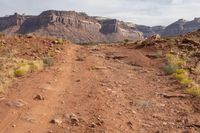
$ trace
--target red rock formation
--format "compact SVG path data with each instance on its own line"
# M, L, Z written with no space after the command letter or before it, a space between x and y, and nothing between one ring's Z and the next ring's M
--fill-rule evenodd
M115 19L111 20L111 19L102 20L100 21L95 18L96 17L91 17L84 13L78 13L74 11L59 11L49 10L51 11L46 11L42 13L38 16L23 16L16 14L13 16L6 17L0 18L0 31L4 32L7 28L14 26L18 26L20 28L14 33L25 34L34 33L38 35L45 36L55 37L68 39L74 42L80 43L87 42L114 42L121 41L125 39L134 40L141 39L142 37L142 33L137 31L131 27L128 26L123 24Z

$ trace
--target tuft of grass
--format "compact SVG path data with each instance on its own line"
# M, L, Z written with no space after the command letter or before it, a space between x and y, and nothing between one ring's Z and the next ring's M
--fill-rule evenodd
M194 96L200 97L200 87L196 86L192 86L194 87L191 87L187 89L186 88L186 93L187 93Z
M193 83L193 81L187 78L183 79L180 81L180 85L181 84L185 86L191 86Z
M170 54L166 54L166 58L168 62L168 64L172 64L182 68L182 67L186 66L186 60L185 60L181 58L177 55Z
M24 76L26 74L30 71L30 65L26 64L24 64L22 65L15 70L14 73L15 76L18 77Z
M44 65L43 61L39 60L34 60L36 61L33 61L29 63L31 70L32 71L39 71L43 70L44 66Z
M59 39L57 39L51 42L54 44L63 44L64 42L65 41L61 38Z
M175 73L178 74L186 74L184 75L188 74L188 71L184 69L180 68L182 69L177 69Z
M187 76L184 74L175 74L177 73L173 74L173 75L175 78L176 79L180 81L187 79Z
M14 70L14 74L16 77L20 77L25 75L30 72L35 71L39 71L43 69L44 67L43 61L40 60L30 61L23 60L22 63L19 63L17 68Z

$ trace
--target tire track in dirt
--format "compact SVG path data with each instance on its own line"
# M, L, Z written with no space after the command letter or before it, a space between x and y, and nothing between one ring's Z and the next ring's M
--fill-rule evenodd
M53 68L49 68L52 70L47 70L47 72L43 72L36 74L31 75L31 77L24 79L18 85L18 86L14 91L18 90L18 92L10 93L6 99L4 103L1 103L2 107L6 108L1 110L2 114L0 126L0 133L23 133L27 132L42 133L48 132L49 124L50 120L52 119L54 114L58 111L59 108L62 108L62 102L64 97L62 95L65 91L70 85L71 65L73 59L75 55L75 50L79 46L70 45L64 52L58 64ZM5 103L11 100L15 100L20 98L28 104L24 107L20 108L10 107L6 107ZM38 94L42 94L46 99L43 101L36 101L32 99ZM54 72L58 70L60 72Z
M157 132L166 133L182 133L186 127L184 120L198 120L198 113L196 114L189 112L191 107L189 99L181 99L175 98L171 99L167 99L160 95L174 90L173 86L168 80L166 76L163 76L158 65L161 64L160 60L153 60L146 57L144 51L129 48L122 46L104 46L71 46L66 50L69 52L60 59L66 63L57 64L56 67L43 73L36 74L21 81L17 87L9 93L7 99L22 99L28 103L27 107L18 108L10 108L4 104L8 101L0 103L0 106L3 107L0 114L0 132L5 133L24 133L28 132L39 133L88 133L153 133ZM45 97L45 101L34 101L33 98L39 92ZM53 118L61 118L62 123L52 124L48 122ZM190 130L198 133L198 130L192 129ZM26 120L26 116L33 119ZM15 94L16 90L20 91ZM11 124L15 124L14 128Z

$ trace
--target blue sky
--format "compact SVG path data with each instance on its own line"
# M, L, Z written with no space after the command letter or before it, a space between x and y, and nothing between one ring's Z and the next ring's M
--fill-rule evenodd
M98 16L102 16L109 17L131 22L138 24L144 24L152 26L153 25L167 25L181 18L191 20L195 17L200 17L200 0L0 0L0 16L3 16L13 14L14 12L37 15L43 11L51 9L58 10L73 10L81 12L85 12L90 15Z

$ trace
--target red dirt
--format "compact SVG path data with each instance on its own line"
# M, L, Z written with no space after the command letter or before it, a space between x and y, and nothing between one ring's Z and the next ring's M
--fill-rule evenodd
M30 74L27 76L17 79L9 89L3 100L0 100L0 133L187 133L196 133L200 132L200 119L199 115L200 111L190 103L194 100L190 96L183 94L182 90L178 89L176 84L169 80L170 77L164 75L159 67L162 63L160 59L151 59L145 56L146 51L133 49L126 46L108 46L104 45L94 46L83 46L68 44L64 49L53 67L44 71ZM19 108L9 104L18 99L23 100L26 104ZM44 100L37 100L33 99L38 95L44 96Z

